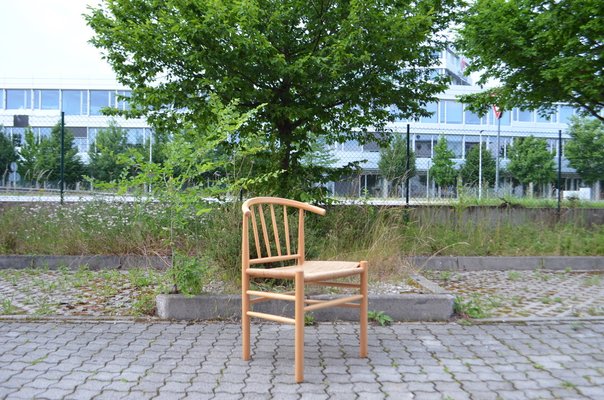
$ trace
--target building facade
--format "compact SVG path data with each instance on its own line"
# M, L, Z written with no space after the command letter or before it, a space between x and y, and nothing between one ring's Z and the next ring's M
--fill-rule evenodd
M434 146L440 136L445 136L455 156L454 160L457 166L462 165L470 148L483 142L495 157L499 152L500 170L504 170L508 162L507 151L517 138L532 136L545 139L552 153L562 152L562 186L564 191L576 191L585 186L574 170L569 167L564 155L564 142L569 138L566 132L570 118L576 112L573 108L560 104L552 115L542 116L537 111L516 109L504 111L501 118L497 119L492 110L485 116L481 117L468 110L457 100L459 95L474 93L481 89L470 85L468 80L462 81L464 60L446 51L441 54L441 68L438 73L446 73L463 85L453 85L439 97L438 101L426 106L433 115L415 120L398 120L389 124L385 130L386 134L406 134L409 125L411 149L415 152L417 175L411 180L409 190L412 197L436 197L436 188L429 174L434 154ZM2 81L0 85L0 124L18 145L22 141L25 130L30 127L37 136L42 137L50 134L51 128L59 122L61 113L65 112L65 125L74 135L80 156L86 163L88 150L95 142L96 132L113 122L127 131L128 142L132 144L142 144L152 140L153 131L144 119L131 119L103 116L101 110L106 107L127 109L129 90L112 82L12 82ZM388 187L388 182L381 178L378 166L380 150L376 143L361 144L351 141L328 147L336 164L344 165L351 161L361 161L362 173L342 182L332 182L329 187L333 195L354 197L364 195L384 197L393 192ZM514 186L509 178L501 173L500 186L505 194L519 194L520 188ZM599 200L602 196L599 183L590 187L590 198ZM552 187L541 188L541 193L552 194ZM562 132L562 147L560 150L558 140L559 132Z

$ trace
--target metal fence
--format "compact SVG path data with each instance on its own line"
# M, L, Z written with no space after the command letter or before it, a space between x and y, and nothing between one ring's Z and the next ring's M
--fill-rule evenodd
M569 196L592 201L603 199L599 183L587 188L563 156L565 137L561 132L536 132L512 130L461 130L402 125L398 132L394 130L383 133L400 137L406 146L392 156L411 161L394 177L384 172L384 150L375 142L362 143L351 141L327 147L324 152L330 152L334 165L345 165L351 162L359 162L361 168L357 174L341 181L327 184L331 195L337 198L355 199L364 198L372 201L406 205L452 201L461 197L494 198L529 196L559 200ZM98 190L85 177L97 178L101 172L92 155L106 151L122 151L127 148L136 148L151 161L156 159L157 139L152 129L142 120L110 119L105 116L66 115L53 111L41 115L15 116L12 124L5 124L3 129L21 152L21 159L0 173L0 202L15 199L22 201L74 201L113 195ZM522 185L508 172L509 152L517 139L530 136L540 137L545 140L555 162L556 178L549 183L536 185ZM447 183L442 183L442 173L437 167L439 154L438 141L444 137L454 177ZM101 138L109 136L112 125L121 134L120 145L113 144L114 148L108 148ZM476 153L477 148L479 155L478 167L473 170L467 166L472 152ZM46 161L42 165L33 161L28 149L38 145L38 157Z

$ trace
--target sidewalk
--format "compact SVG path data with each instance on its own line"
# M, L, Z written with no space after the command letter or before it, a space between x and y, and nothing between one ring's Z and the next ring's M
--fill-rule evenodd
M306 328L306 364L305 383L295 385L293 375L293 327L268 324L253 324L252 337L253 360L245 363L240 357L240 326L232 323L201 323L197 324L121 322L23 322L0 320L0 398L13 399L244 399L470 399L602 399L604 383L604 320L585 320L473 325L424 323L395 324L389 327L369 327L369 359L358 359L357 325L344 323L324 324Z

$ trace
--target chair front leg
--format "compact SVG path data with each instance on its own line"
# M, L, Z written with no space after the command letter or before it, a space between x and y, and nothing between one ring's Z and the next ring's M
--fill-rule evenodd
M245 362L250 359L250 318L247 313L250 309L250 297L247 292L249 289L249 276L243 270L242 277L242 313L241 317L242 329L242 358Z
M304 327L305 329L304 320L304 274L302 270L295 273L295 379L296 383L301 383L304 379Z
M360 343L359 354L361 358L367 357L368 351L368 264L365 260L360 263L360 268L363 270L360 276L360 289L362 297L360 305Z

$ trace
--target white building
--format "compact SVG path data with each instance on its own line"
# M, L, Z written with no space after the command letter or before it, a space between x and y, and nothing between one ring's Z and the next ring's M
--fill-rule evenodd
M432 116L412 121L397 121L388 125L386 131L405 133L409 123L411 148L415 151L417 175L410 184L410 196L415 197L434 196L434 188L428 173L435 143L440 135L446 135L450 148L454 151L456 164L461 165L468 149L482 141L486 142L488 148L495 154L499 135L500 165L503 169L507 162L507 146L519 137L533 136L546 139L552 151L558 152L558 132L562 131L563 142L567 139L567 123L575 110L561 104L552 116L542 117L537 112L517 109L504 112L500 122L495 118L492 110L484 118L464 109L464 105L457 100L458 95L478 92L479 88L468 85L453 85L434 103L428 104L428 111L433 112ZM51 129L60 119L61 111L65 112L65 124L74 135L80 154L84 160L99 128L107 127L111 119L128 131L128 140L134 144L142 144L151 139L152 130L144 119L128 119L101 115L101 109L109 106L121 108L128 107L127 101L120 99L118 95L128 96L129 90L112 82L60 81L0 81L0 126L19 143L27 126L31 127L36 135L49 135ZM347 182L332 183L331 189L334 194L358 196L364 193L382 196L387 192L378 171L379 147L374 143L362 145L355 142L346 142L333 147L333 155L342 165L354 160L363 160L363 173ZM461 82L464 60L444 51L441 55L441 73L446 73L459 82L468 84L468 80ZM563 161L563 190L574 191L583 186L580 177ZM593 185L591 198L601 199L600 185ZM502 174L500 186L509 191L513 190ZM454 69L448 62L458 66Z

